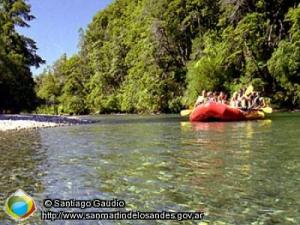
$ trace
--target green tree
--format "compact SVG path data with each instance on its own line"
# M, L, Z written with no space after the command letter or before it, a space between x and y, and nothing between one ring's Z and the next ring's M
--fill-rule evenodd
M277 91L274 97L276 101L280 104L285 107L300 107L300 5L296 8L290 9L287 15L285 21L291 24L291 27L289 31L289 37L285 39L280 41L278 47L274 52L271 58L268 63L268 67L270 71L276 82L276 89Z
M16 26L23 27L29 27L28 22L35 18L30 13L30 7L24 0L2 0L0 3L0 112L19 112L22 110L33 110L36 104L36 98L34 90L34 82L30 70L30 66L34 66L38 67L43 61L36 53L37 48L35 42L31 39L19 34L16 30Z

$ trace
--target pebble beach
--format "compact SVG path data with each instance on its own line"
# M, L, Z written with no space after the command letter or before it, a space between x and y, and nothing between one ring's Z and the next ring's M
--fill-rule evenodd
M27 129L47 128L51 127L66 126L84 124L89 124L93 122L94 121L86 120L82 119L78 117L53 116L45 115L8 115L0 114L0 131L20 130Z

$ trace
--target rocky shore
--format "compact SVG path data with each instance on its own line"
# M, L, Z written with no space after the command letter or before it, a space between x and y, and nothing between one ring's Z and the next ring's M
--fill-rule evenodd
M43 115L27 115L23 114L19 115L12 115L0 114L0 131L18 130L25 129L30 129L45 128L50 127L67 126L71 125L88 124L93 123L93 121L89 120L82 119L78 117L53 116Z

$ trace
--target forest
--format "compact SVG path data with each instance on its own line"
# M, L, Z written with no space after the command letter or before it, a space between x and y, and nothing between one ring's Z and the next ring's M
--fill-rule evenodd
M16 27L29 27L28 21L29 23L35 17L30 14L30 6L21 0L0 0L0 113L4 113L8 112L13 113L17 112L34 110L39 104L35 91L35 83L30 70L31 65L37 67L44 62L41 57L36 54L37 46L33 40L20 34L16 31Z
M79 31L78 53L72 56L62 55L55 63L34 79L30 71L30 66L39 66L44 60L35 54L37 48L34 41L17 33L15 26L28 26L27 22L34 18L30 13L30 6L22 0L0 0L0 111L18 112L34 110L39 113L64 114L113 113L174 113L192 105L202 90L225 91L229 94L250 83L265 96L268 97L273 107L278 108L294 109L300 107L300 0L221 0L217 1L201 0L115 0L106 8L97 13L87 28Z

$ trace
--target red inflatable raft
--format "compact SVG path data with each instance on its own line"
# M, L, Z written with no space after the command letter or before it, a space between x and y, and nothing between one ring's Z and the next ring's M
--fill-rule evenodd
M197 106L191 113L189 118L191 122L204 121L233 121L254 120L263 119L265 116L263 112L257 111L244 112L239 109L235 108L233 108L225 104L217 103L205 103L207 104Z

